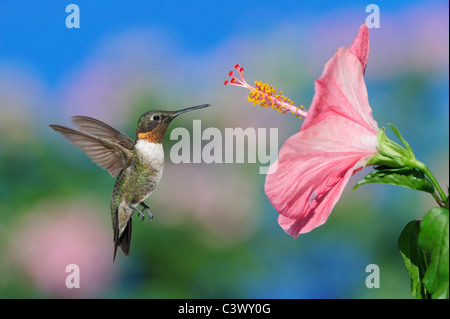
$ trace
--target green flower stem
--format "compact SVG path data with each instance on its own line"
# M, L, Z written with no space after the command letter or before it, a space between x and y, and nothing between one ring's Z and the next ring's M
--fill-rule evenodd
M414 163L414 167L415 167L423 172L428 178L435 188L438 193L440 197L440 200L433 195L440 206L442 206L446 199L446 196L444 192L437 181L434 176L425 164L415 159Z
M432 193L433 198L434 198L439 205L441 207L445 207L444 201L443 203L439 196L435 191L434 193Z

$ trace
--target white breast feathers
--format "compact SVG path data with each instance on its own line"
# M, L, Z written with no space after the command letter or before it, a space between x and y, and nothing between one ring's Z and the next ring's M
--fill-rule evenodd
M136 152L140 158L141 161L148 165L158 168L162 167L164 163L164 151L161 143L152 143L142 139L137 141L135 148Z

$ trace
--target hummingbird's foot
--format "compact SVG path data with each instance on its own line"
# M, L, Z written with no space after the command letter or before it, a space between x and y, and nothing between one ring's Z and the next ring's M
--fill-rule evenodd
M142 219L143 222L145 218L145 216L141 210L140 210L136 207L132 207L134 211L134 212L138 212L139 217L143 218ZM132 217L134 215L133 213Z
M148 215L149 219L149 223L150 222L152 221L154 216L149 206L148 206L143 202L141 202L140 205L144 208L143 211L147 210Z

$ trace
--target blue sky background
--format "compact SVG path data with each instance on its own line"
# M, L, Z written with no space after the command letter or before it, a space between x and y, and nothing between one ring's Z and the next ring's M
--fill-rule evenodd
M349 12L359 14L362 23L366 15L365 8L370 2L358 1L221 1L152 1L136 0L131 3L120 1L94 1L82 0L74 2L80 7L81 26L79 30L65 28L65 20L68 15L64 10L71 1L25 1L1 0L0 5L0 55L2 59L33 65L49 83L56 83L72 64L77 64L86 58L101 39L129 29L149 28L167 34L182 52L205 54L216 48L229 38L238 35L245 37L254 34L262 34L287 21L295 21L307 31L312 21L329 16L326 27L332 32L334 26L338 25L342 12ZM384 15L400 14L418 5L424 5L424 1L378 1L377 5L381 8L381 22ZM427 6L446 3L443 1L426 1Z

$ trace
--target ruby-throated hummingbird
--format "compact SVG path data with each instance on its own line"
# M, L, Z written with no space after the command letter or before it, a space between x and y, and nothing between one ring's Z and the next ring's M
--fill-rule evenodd
M164 163L164 153L162 145L163 139L169 124L174 118L183 113L207 107L208 103L175 111L149 111L141 115L137 124L135 141L107 124L93 118L84 116L78 116L72 117L73 123L78 126L79 130L57 125L49 126L62 134L89 156L94 162L108 171L112 177L118 176L113 189L110 206L114 236L114 253L113 260L115 259L118 245L127 257L129 253L132 227L132 216L136 212L144 219L143 211L147 210L150 221L153 217L151 210L144 202L155 189L161 179ZM138 209L140 204L144 209Z

